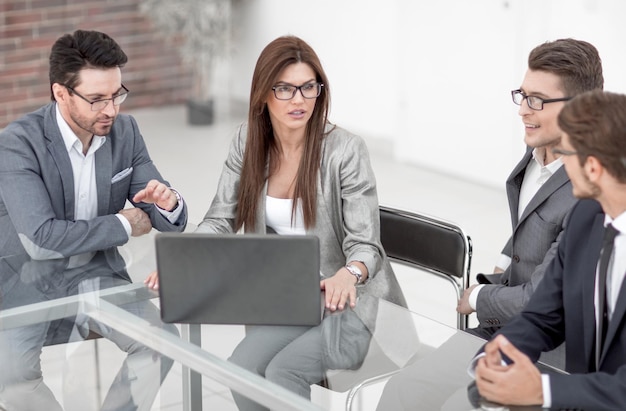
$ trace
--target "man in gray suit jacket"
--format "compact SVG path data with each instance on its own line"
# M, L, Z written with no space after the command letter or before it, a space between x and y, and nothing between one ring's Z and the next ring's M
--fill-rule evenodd
M561 132L557 123L557 117L565 102L578 94L590 90L603 88L603 80L601 60L595 47L587 42L571 39L562 39L540 45L531 51L528 60L528 68L520 88L512 91L513 102L520 106L519 112L525 129L525 139L528 149L507 180L506 186L511 216L512 234L505 246L493 274L476 276L479 284L470 286L460 299L457 311L467 314L476 312L480 327L468 331L487 339L513 316L521 311L543 278L546 268L554 256L571 210L575 202L570 181L562 165L562 159L551 152L551 148L561 143Z
M53 102L7 126L0 136L0 303L2 309L130 283L123 259L117 249L133 236L141 236L154 228L161 231L183 231L187 220L187 211L180 195L169 187L152 162L136 123L132 117L119 114L119 105L127 98L128 90L121 82L121 68L128 59L116 42L104 33L79 30L59 38L52 47L50 58L50 81ZM172 363L134 341L92 320L82 320L76 319L36 324L0 332L0 408L60 410L60 406L43 382L39 356L44 343L68 341L69 334L85 336L91 329L115 343L129 355L105 401L104 409L148 409L161 382ZM125 307L155 325L177 333L175 326L161 324L159 311L149 302L141 302ZM128 200L135 207L123 209Z
M558 126L558 115L567 100L585 91L604 88L601 61L596 48L587 42L570 39L563 39L539 45L531 51L528 60L528 68L520 89L512 91L513 102L520 106L519 112L525 128L525 139L528 149L507 180L507 191L511 213L513 233L502 251L503 256L495 269L496 273L488 275L478 274L479 285L470 286L459 301L457 311L467 314L477 312L480 327L466 331L487 339L523 308L544 276L547 267L554 258L571 210L575 202L570 181L563 167L562 159L553 153L552 149L560 144L562 132ZM464 361L446 362L449 357L459 358L459 347L453 343L443 345L427 358L416 362L388 381L378 406L379 410L402 410L415 409L417 403L425 409L454 409L455 394L465 391L470 380ZM545 360L556 366L564 362L561 350ZM470 358L472 347L468 346L460 353ZM448 364L440 370L433 371L432 364Z

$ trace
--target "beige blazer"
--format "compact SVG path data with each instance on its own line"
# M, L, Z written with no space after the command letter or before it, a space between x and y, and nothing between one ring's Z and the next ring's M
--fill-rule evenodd
M365 143L361 138L343 129L329 124L326 129L328 133L322 145L322 155L318 183L316 226L306 231L308 235L316 235L320 240L321 270L324 276L331 276L349 261L362 261L368 269L368 279L365 284L357 286L358 294L378 297L406 307L405 299L380 242L380 225L376 182ZM236 214L237 194L247 135L247 124L243 123L238 129L233 140L219 180L217 192L207 213L198 227L197 232L232 233ZM265 211L266 183L258 206L256 227L245 228L245 232L266 233ZM356 309L363 318L373 319L375 307L368 307L364 304L359 305L358 300Z

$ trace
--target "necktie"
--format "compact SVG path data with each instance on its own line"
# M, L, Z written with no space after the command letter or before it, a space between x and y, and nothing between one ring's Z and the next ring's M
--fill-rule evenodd
M608 267L611 255L613 251L614 244L614 240L619 231L609 224L605 230L603 244L598 273L598 304L597 306L600 311L600 317L596 327L596 370L599 366L600 357L603 347L604 340L608 326L608 316L606 296L606 282Z

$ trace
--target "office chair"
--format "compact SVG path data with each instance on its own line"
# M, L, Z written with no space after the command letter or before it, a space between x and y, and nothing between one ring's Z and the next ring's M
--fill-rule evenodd
M463 290L469 285L472 250L471 238L456 224L432 216L380 206L381 241L387 255L391 261L417 269L420 275L426 273L435 275L447 281L454 287L457 300L461 297ZM457 319L457 328L461 330L467 329L468 315L458 314Z
M380 205L380 220L381 242L390 261L415 269L415 275L434 275L449 282L454 288L457 302L469 282L472 248L471 238L458 226L450 222L434 217ZM377 341L385 331L377 329L372 337L369 350L362 366L358 370L330 372L322 385L335 391L344 392L349 390L346 402L346 410L351 410L353 402L358 392L366 386L388 378L417 359L427 354L428 348L424 347L409 357L390 359ZM468 315L457 314L457 327L460 331L467 327ZM419 345L417 335L415 344Z

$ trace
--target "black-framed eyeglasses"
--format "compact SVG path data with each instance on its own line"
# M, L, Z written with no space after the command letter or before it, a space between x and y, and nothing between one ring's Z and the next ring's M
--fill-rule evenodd
M561 156L567 156L578 155L578 153L577 151L567 150L555 147L551 149L552 154L556 156L558 155Z
M108 104L111 100L115 106L119 106L121 104L125 101L127 96L130 91L122 84L123 91L111 98L103 99L92 101L83 96L71 87L64 85L70 91L91 105L91 111L100 111L104 109Z
M540 97L526 95L522 90L518 89L516 90L512 90L511 93L513 102L517 105L521 105L525 98L529 107L534 110L539 111L543 110L543 104L570 100L573 97L568 97L549 99L544 99Z
M307 83L300 86L296 86L287 84L283 84L277 85L272 87L275 97L279 100L289 100L295 97L297 91L299 90L303 98L309 99L313 99L318 97L321 93L322 88L325 84L314 82L310 82L312 83Z

